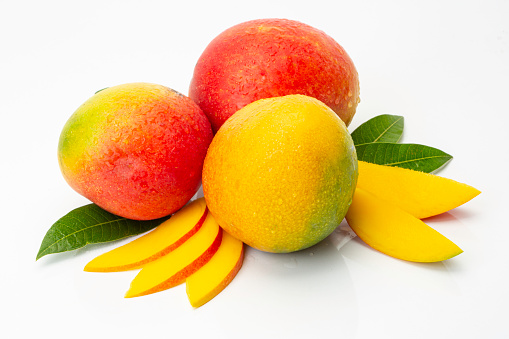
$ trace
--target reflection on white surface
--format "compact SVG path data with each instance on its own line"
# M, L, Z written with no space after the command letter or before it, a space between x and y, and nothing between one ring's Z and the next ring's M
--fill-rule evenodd
M358 316L356 294L347 265L329 236L323 241L313 247L297 252L285 254L266 253L248 247L243 267L230 286L218 298L217 303L230 305L239 311L230 313L227 321L234 321L250 327L250 332L241 334L243 338L285 338L288 333L301 334L297 337L314 337L318 329L335 327L337 332L330 335L344 335L348 338L354 337L357 330ZM211 316L206 310L215 308L213 302L196 311L200 314ZM316 317L316 312L320 312L320 316ZM216 320L226 322L224 318Z
M351 240L357 236L344 219L341 224L337 227L329 237L331 243L335 246L338 251Z

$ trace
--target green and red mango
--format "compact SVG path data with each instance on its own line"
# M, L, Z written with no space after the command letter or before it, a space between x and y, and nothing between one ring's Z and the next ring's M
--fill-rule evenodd
M186 204L199 188L203 163L207 149L213 136L209 121L199 107L187 97L164 86L145 83L131 83L108 88L98 92L79 107L66 123L61 134L58 147L58 159L63 176L73 189L101 207L110 212L123 217L140 220L154 219L168 215L176 211Z

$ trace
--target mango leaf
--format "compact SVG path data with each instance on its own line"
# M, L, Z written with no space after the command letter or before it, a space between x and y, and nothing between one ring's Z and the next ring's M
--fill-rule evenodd
M147 231L157 226L170 217L153 220L141 221L128 219L114 215L106 211L94 204L89 204L73 210L55 222L47 232L43 240L36 258L37 260L48 254L63 252L77 249L83 247L88 244L107 242L139 234Z
M361 145L371 143L385 142L396 143L400 140L403 132L404 122L404 118L401 116L384 114L375 117L365 122L352 132L351 135L355 145Z
M383 165L401 167L423 172L431 173L436 171L452 159L452 156L438 149L432 147L416 144L377 143L370 143L356 146L358 160Z
M96 94L108 88L109 87L104 87L106 88L103 88L99 90L98 90L93 94Z

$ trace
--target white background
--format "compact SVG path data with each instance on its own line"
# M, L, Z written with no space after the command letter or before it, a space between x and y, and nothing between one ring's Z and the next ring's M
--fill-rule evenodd
M199 338L317 338L325 336L347 338L508 338L509 270L507 204L508 181L507 174L509 66L509 1L274 1L82 1L0 1L0 108L1 184L0 283L2 315L0 333L2 338L55 337L88 338ZM97 274L83 272L84 265L97 255L115 247L118 243L90 247L69 253L47 256L35 262L36 253L48 228L65 213L88 202L67 186L59 171L56 156L57 143L62 126L77 107L99 89L123 83L139 81L159 83L186 94L195 62L209 41L226 28L246 20L272 17L296 19L317 27L336 39L352 57L359 73L362 99L350 130L370 118L385 113L405 116L404 141L436 146L455 157L439 174L480 188L482 195L465 205L428 223L459 245L465 253L444 263L418 264L400 261L374 251L357 238L342 244L344 224L321 244L302 252L284 255L266 254L248 248L243 268L229 287L205 306L194 310L187 301L184 285L153 295L131 299L122 298L136 272Z

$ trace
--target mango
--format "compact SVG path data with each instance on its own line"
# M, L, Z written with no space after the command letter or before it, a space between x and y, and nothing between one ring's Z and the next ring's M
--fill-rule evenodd
M156 219L174 213L187 203L200 187L202 167L206 152L213 136L209 121L200 108L189 98L169 88L160 85L145 83L131 83L112 87L99 91L78 108L66 123L61 133L58 146L58 159L62 174L71 187L79 193L109 212L129 219L144 220Z
M357 184L358 187L371 193L377 197L393 204L416 217L421 219L444 213L469 201L478 195L480 191L466 184L432 174L412 170L398 167L385 166L359 161L359 176Z
M244 244L240 241L221 229L208 211L204 198L199 198L184 207L155 229L124 245L98 256L87 264L84 270L91 272L114 272L142 268L133 281L129 290L126 294L127 298L140 296L157 292L173 287L185 281L187 294L192 307L200 307L218 295L236 276L243 264L244 252Z
M392 204L377 197L361 188L357 187L350 207L346 216L346 220L354 232L366 243L373 248L392 257L413 262L435 262L449 259L463 252L458 246L438 232L411 214Z
M222 230L212 216L208 214L202 227L190 238L180 246L173 251L145 265L132 281L129 290L125 293L125 298L137 297L162 291L176 286L184 282L187 278L197 271L211 259L218 250L222 240Z
M228 286L238 273L243 264L244 250L243 243L226 232L224 230L221 244L219 248L212 258L203 266L198 271L194 273L186 279L186 291L189 301L193 307L200 307L212 299Z
M314 245L329 235L342 221L351 202L357 179L357 160L354 144L344 122L327 105L312 97L301 95L279 97L259 100L244 107L229 118L216 134L207 152L203 170L203 186L206 203L211 213L221 226L234 237L259 250L278 253L297 251Z
M322 31L303 23L294 20L280 19L260 19L241 23L227 29L212 40L203 52L196 64L188 95L200 106L211 122L214 132L217 132L223 123L240 108L259 99L296 94L311 96L325 103L348 125L354 116L359 100L359 80L357 71L351 59L343 48L331 37Z
M204 199L200 198L192 202L177 212L169 219L164 222L153 230L134 240L124 245L103 254L95 258L86 265L84 270L90 272L113 272L129 270L140 268L147 263L154 261L175 250L195 234L202 226L208 214Z

